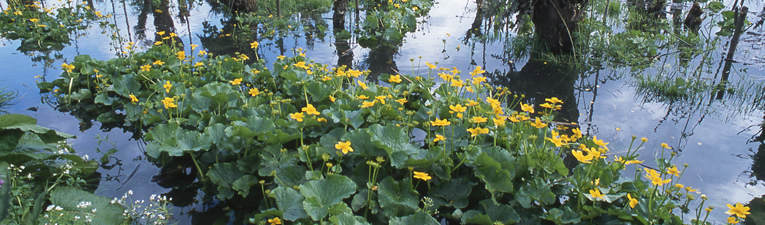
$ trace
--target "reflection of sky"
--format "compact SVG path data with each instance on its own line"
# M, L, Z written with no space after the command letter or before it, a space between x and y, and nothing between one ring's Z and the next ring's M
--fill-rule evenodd
M649 141L640 152L646 165L654 166L653 158L662 142L674 147L682 147L682 151L673 162L680 166L685 163L690 165L680 183L697 188L709 197L708 203L716 208L713 215L717 224L725 219L726 204L745 203L765 193L763 185L747 186L752 160L747 156L752 148L756 151L758 143L746 144L748 139L758 131L756 127L751 129L746 128L762 122L762 110L728 118L734 107L719 107L719 103L714 103L714 112L697 125L703 112L670 115L662 122L667 112L667 106L660 103L649 103L641 104L635 94L635 89L627 75L622 79L599 83L598 93L594 106L591 124L586 124L593 92L577 93L582 129L590 128L590 133L608 141L613 152L622 154L629 144L630 136L647 137ZM407 35L395 59L400 73L411 75L413 58L415 73L424 74L428 71L423 62L439 62L439 66L446 67L454 66L463 71L463 79L473 69L472 60L485 69L506 71L510 68L497 59L492 58L491 54L503 54L502 43L486 44L475 42L465 46L461 40L473 22L475 11L475 3L440 1L431 10L425 24L421 24L416 32ZM33 66L30 58L16 51L18 42L6 41L0 48L0 60L13 63L0 63L0 84L20 92L18 103L12 106L9 111L33 116L39 119L39 124L76 135L77 139L70 141L78 151L88 153L92 158L101 156L95 152L96 143L94 137L101 132L97 128L82 132L78 131L78 121L71 116L59 113L42 103L35 84L35 75L46 75L47 80L54 80L60 73L60 61L55 62L47 72L40 66ZM141 155L137 143L129 140L129 135L114 131L109 133L111 141L116 142L119 151L115 156L124 162L121 182L103 182L96 193L110 197L119 197L129 189L134 189L137 198L147 199L151 193L160 193L168 191L149 181L159 170L143 160L132 160ZM95 25L87 36L80 38L62 51L63 55L71 60L76 54L88 54L97 59L107 59L115 56L107 36L100 34L102 30ZM197 35L201 35L202 22L206 21L221 28L219 17L208 13L210 6L203 4L192 9L189 25L183 24L174 16L176 29L188 47L189 28L194 43L199 44ZM333 38L330 33L323 43L316 39L316 45L305 54L316 62L333 65L337 63ZM264 47L269 43L261 43L260 53L271 63L278 53L278 49ZM369 50L357 46L354 50L354 66L367 59ZM150 14L146 24L147 44L152 42L153 22ZM288 37L285 43L289 49L296 42L298 47L304 47L305 39ZM128 19L132 33L137 21L133 7L128 7ZM118 8L116 19L122 32L126 32L125 17ZM111 3L97 2L97 8L104 12L111 12ZM754 67L748 72L761 79L764 75ZM97 148L104 150L111 148L110 144L104 143ZM24 110L32 106L41 108L36 112ZM682 132L692 132L692 136L683 139ZM116 170L100 172L113 175L118 174ZM581 82L594 82L594 78L590 77ZM177 14L177 7L171 6L173 14ZM136 172L132 179L126 179L132 172ZM348 23L353 20L350 9ZM747 68L737 63L734 67ZM520 69L524 62L517 62Z

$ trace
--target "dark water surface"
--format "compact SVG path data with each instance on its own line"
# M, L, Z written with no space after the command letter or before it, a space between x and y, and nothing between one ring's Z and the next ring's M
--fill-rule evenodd
M711 91L694 94L689 99L674 101L664 100L640 89L634 72L627 68L611 68L575 70L569 65L556 65L542 61L530 60L528 56L516 58L510 56L504 40L514 39L517 34L492 30L490 22L484 20L480 29L488 40L470 39L466 35L477 36L471 30L478 12L474 1L438 1L415 32L407 34L402 45L393 51L370 50L350 42L353 66L360 69L394 68L404 74L427 74L426 62L439 62L439 67L458 67L466 77L476 65L488 71L492 83L526 95L533 103L549 96L562 98L567 106L561 119L580 123L582 131L610 142L611 154L624 154L632 135L649 138L649 143L639 152L646 165L651 166L661 143L667 143L679 152L673 163L690 165L679 183L696 188L709 197L708 205L714 206L712 223L719 224L725 221L726 204L744 203L763 198L765 170L765 151L762 130L764 121L762 89L765 78L765 54L762 49L765 35L764 28L750 29L739 45L729 80L736 84L748 84L755 89L739 94L726 94L720 99ZM43 101L35 84L37 75L50 82L59 76L62 59L46 66L17 51L18 41L3 40L0 53L0 86L19 92L18 100L6 111L33 116L38 119L38 124L78 136L70 142L80 154L88 154L92 158L102 156L95 148L105 151L113 146L108 142L97 143L96 136L107 137L119 151L109 163L115 167L99 169L104 176L95 194L110 197L118 197L133 189L135 199L148 199L151 194L169 192L167 174L144 159L142 142L131 139L132 134L120 130L102 131L97 122L92 128L81 130L79 120L66 113L59 112ZM312 39L298 31L282 40L283 46L276 40L262 40L259 54L271 63L277 55L286 54L281 50L303 47L308 58L320 63L338 65L337 47L331 33L332 13L319 14L318 22L305 14L300 17L314 24L325 24L329 29L327 37ZM120 2L97 1L95 7L106 13L116 13L114 18L121 30L121 35L145 47L152 43L157 26L168 26L167 21L157 22L151 12L146 16L145 31L136 28L139 23L140 7L128 5L126 16ZM202 46L203 22L222 28L227 18L205 2L195 2L187 18L172 16L172 25L190 53L190 43ZM97 25L60 52L68 62L77 54L88 54L97 59L106 59L116 57L108 38ZM203 217L218 217L225 213L221 206L187 202L173 211L180 224L205 223ZM727 49L727 38L723 38L718 49L711 54L714 59L699 76L712 83L719 83L719 68ZM639 74L670 76L679 63L676 58L663 57ZM750 1L750 21L759 22L763 3ZM347 29L353 29L356 16L349 10ZM169 9L171 15L178 15L178 2L171 2ZM701 61L697 57L688 62L694 67ZM677 4L686 11L692 3ZM203 195L194 189L184 194ZM211 209L211 213L199 213Z

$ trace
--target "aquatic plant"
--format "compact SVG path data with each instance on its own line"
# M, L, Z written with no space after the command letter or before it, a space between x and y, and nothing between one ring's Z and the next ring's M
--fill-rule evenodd
M439 220L479 224L506 223L576 223L586 221L594 223L656 223L683 224L683 219L671 210L678 209L680 215L690 214L692 224L704 224L711 209L704 211L705 196L698 202L697 191L678 182L685 168L671 164L674 153L665 159L664 150L672 151L668 145L662 144L656 167L647 167L637 160L638 152L649 140L633 138L624 155L612 153L607 142L596 137L584 137L575 124L557 123L552 114L561 107L562 101L552 96L540 105L521 104L519 98L506 90L489 86L481 68L470 71L470 79L462 79L458 69L429 67L427 76L385 75L376 78L388 84L368 83L368 72L313 63L298 50L293 57L281 56L269 67L261 58L249 64L247 55L211 56L203 50L188 53L169 45L158 44L144 52L131 52L125 57L101 61L81 54L70 64L64 64L61 79L38 84L42 91L55 93L57 105L120 115L127 124L145 131L146 153L160 165L179 160L190 160L208 194L226 202L257 202L258 206L249 213L250 222L278 224L284 221L311 223L326 221L337 223L416 223L439 224ZM623 169L634 169L634 176L624 176ZM251 49L260 46L253 41ZM98 120L113 119L99 116Z

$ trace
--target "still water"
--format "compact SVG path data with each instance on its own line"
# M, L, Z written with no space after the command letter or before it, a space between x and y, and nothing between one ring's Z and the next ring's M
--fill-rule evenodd
M660 57L644 70L610 66L578 68L511 54L512 42L519 36L513 32L494 27L491 20L479 20L483 15L474 2L443 0L436 3L427 16L418 18L418 30L407 34L398 49L366 49L353 42L347 43L351 50L342 50L332 35L332 12L309 12L292 16L309 25L327 27L326 36L298 29L290 35L270 40L260 40L259 55L271 63L279 55L290 55L293 48L305 48L307 57L319 63L338 65L341 54L354 68L381 71L398 71L404 74L426 74L425 62L438 62L440 67L455 67L467 72L478 66L487 70L492 84L507 87L518 93L526 95L529 102L537 103L547 97L563 98L566 107L562 119L580 124L582 131L609 142L612 153L624 153L632 136L649 138L649 143L639 152L646 165L651 166L661 143L667 143L679 153L673 162L678 165L689 164L680 183L693 187L709 197L707 204L715 207L711 223L719 224L725 221L726 204L760 202L765 196L765 146L762 135L765 119L763 109L763 84L765 80L765 55L762 51L765 28L751 28L743 35L735 56L729 81L751 90L724 95L718 99L717 93L707 90L679 100L668 100L647 92L638 85L638 75L675 76L681 61L671 56ZM116 129L109 131L100 129L98 124L88 127L70 114L59 112L44 101L35 84L40 79L51 81L61 73L59 65L79 54L87 54L96 59L106 59L116 57L109 37L101 27L93 26L60 52L64 57L47 66L16 50L19 42L3 40L0 49L0 86L18 92L18 99L5 111L33 116L38 119L38 124L78 136L70 141L79 153L97 157L114 146L118 151L107 166L99 170L103 177L95 194L117 198L132 189L136 199L147 199L153 193L171 193L175 195L198 196L193 201L175 202L174 214L180 224L209 224L208 218L232 216L223 204L200 204L202 193L196 189L173 188L172 169L162 170L144 159L142 142L132 139L132 134ZM205 33L205 27L225 28L230 18L214 4L206 2L191 2L188 16L178 16L179 2L170 2L164 16L141 7L142 2L95 1L97 10L115 14L111 19L120 29L120 36L145 47L153 43L156 30L174 29L186 46L197 44L216 54L232 54L233 50L211 46L225 45L228 40ZM719 71L728 46L728 37L722 37L718 48L711 52L712 63L704 64L698 78L715 84L719 82ZM750 21L762 21L762 3L749 1ZM349 10L346 28L352 30L363 16ZM688 11L691 3L678 3L672 6ZM690 60L691 67L701 64L698 56ZM616 16L614 30L624 29ZM96 136L109 139L99 145Z

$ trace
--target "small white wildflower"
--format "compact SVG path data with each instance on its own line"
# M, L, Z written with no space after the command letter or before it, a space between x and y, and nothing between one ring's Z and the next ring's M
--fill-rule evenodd
M63 209L63 208L59 206L55 206L55 210L58 211L64 210Z
M30 172L27 176L27 179L32 179L32 176Z
M93 208L91 211L94 213L98 212L97 211L97 208Z
M80 218L80 216L75 216L74 218L75 220L79 220Z
M83 157L82 155L82 159L85 160L89 160L89 157L86 153Z
M55 207L55 205L49 205L46 209L46 211L50 211L54 209Z
M133 195L133 191L132 190L128 190L127 194L129 195Z
M25 166L23 165L19 167L21 170L25 169Z

